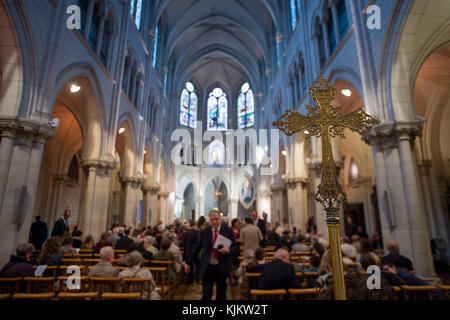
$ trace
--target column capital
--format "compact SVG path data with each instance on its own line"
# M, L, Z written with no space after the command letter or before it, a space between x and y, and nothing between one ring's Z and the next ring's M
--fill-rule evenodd
M287 176L283 178L283 180L288 188L296 188L298 184L299 185L303 188L306 188L308 184L309 181L308 178L304 177L297 177L291 176Z
M409 140L414 142L415 138L421 135L423 124L425 119L421 117L417 117L415 121L409 122L386 122L379 125L375 127L366 134L362 138L366 143L373 146L377 145L384 149L388 149L392 148L397 147L399 141L404 140Z
M142 191L145 193L150 192L152 194L157 194L161 187L160 185L144 185L146 186L142 186Z
M113 158L104 158L102 159L82 159L81 162L81 166L90 169L88 168L92 168L101 169L107 171L111 171L117 168L118 162Z
M1 136L4 137L16 138L18 144L23 144L27 146L32 147L38 144L44 144L50 140L56 135L57 127L51 125L49 120L46 124L46 122L22 118L14 117L0 117L0 131L2 131Z
M271 183L270 188L271 192L276 192L286 190L286 186L283 184L279 184L281 183L275 184L276 183L272 184Z
M123 177L119 177L119 182L123 184L130 184L134 186L135 187L140 186L143 181L145 180L144 177L140 176L127 176Z

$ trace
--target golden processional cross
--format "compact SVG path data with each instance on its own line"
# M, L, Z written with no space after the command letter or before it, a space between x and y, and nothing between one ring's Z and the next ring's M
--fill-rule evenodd
M316 200L324 206L326 213L326 219L329 235L333 272L334 294L336 300L346 300L340 243L339 228L340 221L338 212L341 204L347 198L340 184L339 184L332 152L331 137L339 136L344 137L343 131L346 128L364 135L374 126L380 122L360 109L345 115L341 114L342 106L335 107L330 104L336 93L336 88L332 87L322 76L309 90L317 104L313 106L305 105L309 112L305 116L287 109L282 117L272 124L281 129L286 135L290 136L297 132L303 132L308 136L321 136L322 146L321 182L315 195Z

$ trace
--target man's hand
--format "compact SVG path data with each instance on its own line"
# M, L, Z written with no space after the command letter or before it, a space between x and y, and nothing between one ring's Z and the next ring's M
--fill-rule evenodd
M190 266L187 264L184 265L184 270L185 274L189 274L190 272Z
M225 247L222 248L217 251L220 252L222 254L229 254L230 252L229 248Z

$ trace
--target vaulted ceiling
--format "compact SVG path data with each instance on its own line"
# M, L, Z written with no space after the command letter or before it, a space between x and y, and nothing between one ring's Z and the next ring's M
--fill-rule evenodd
M198 85L200 90L209 90L211 86L219 84L228 92L234 92L245 81L249 81L256 92L260 93L265 70L271 66L271 56L270 51L275 34L276 16L276 0L167 0L161 2L157 10L158 16L165 30L165 54L174 79L173 88L177 91L183 86L185 82L191 80Z

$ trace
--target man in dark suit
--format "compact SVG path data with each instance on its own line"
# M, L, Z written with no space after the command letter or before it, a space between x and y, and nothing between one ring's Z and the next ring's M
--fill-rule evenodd
M385 264L389 262L393 263L397 268L404 268L410 271L413 270L413 266L411 260L399 254L399 244L396 240L391 240L387 242L387 248L389 252L390 253L382 258L382 263Z
M69 226L68 219L70 218L71 214L70 210L65 210L63 216L55 222L51 236L62 236L67 232L69 232Z
M230 253L237 249L232 229L226 225L221 223L221 219L219 213L215 211L209 212L210 226L200 231L198 239L194 249L189 257L185 266L185 273L189 274L191 268L194 260L202 249L202 255L199 264L199 274L202 280L202 300L211 300L212 296L214 283L217 285L216 292L216 300L226 300L226 280L231 270L232 255ZM220 235L227 238L231 241L230 247L220 246L215 249L214 244Z
M30 234L30 240L31 242L34 246L36 250L41 250L43 244L47 238L47 224L44 222L40 220L41 216L37 216L35 217L36 221L31 225Z
M270 263L265 264L261 265L261 276L259 284L259 289L264 290L284 289L297 288L301 288L301 282L296 275L294 266L290 263L288 250L283 249L278 249L274 255L274 260Z
M262 242L261 240L261 245L264 246L265 246L266 233L266 221L262 219L259 218L257 213L256 211L252 211L251 214L251 216L253 220L253 224L258 227L261 231L263 238Z
M192 254L198 239L199 231L194 220L190 220L190 228L183 234L182 241L184 249L184 253L183 260L187 261ZM198 268L198 257L194 257L193 262L193 267L189 274L189 283L193 283L194 277L197 282L197 276L198 274L195 269Z
M131 231L129 228L124 231L125 236L122 238L118 240L117 240L115 249L120 250L125 250L134 242L129 236Z

